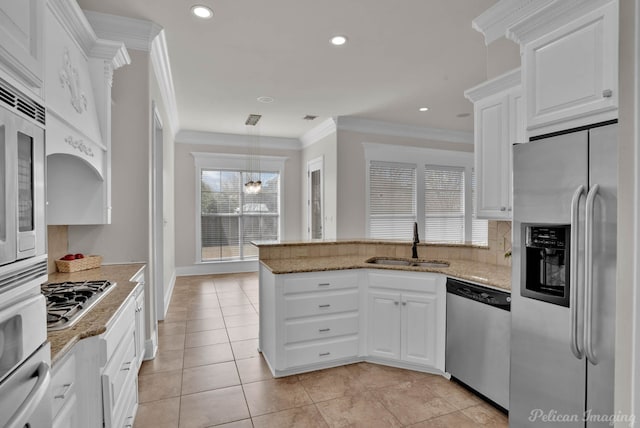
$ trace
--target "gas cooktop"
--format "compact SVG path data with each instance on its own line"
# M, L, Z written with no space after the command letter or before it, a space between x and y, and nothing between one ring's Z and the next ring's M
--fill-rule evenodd
M84 314L107 294L116 284L116 283L105 280L94 280L96 281L49 283L41 285L41 291L47 301L47 329L51 331L68 328L75 324Z

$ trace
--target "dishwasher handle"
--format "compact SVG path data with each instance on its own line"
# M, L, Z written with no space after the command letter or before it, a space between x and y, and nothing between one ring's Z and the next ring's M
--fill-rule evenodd
M507 311L510 311L511 301L511 297L510 293L466 282L451 278L447 278L447 292L450 294L455 295L500 309Z

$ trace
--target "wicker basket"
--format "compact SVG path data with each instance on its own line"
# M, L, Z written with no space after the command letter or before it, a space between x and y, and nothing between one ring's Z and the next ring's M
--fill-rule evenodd
M97 268L101 266L102 257L98 255L90 255L83 258L72 260L55 260L56 266L59 272L67 273L80 271Z

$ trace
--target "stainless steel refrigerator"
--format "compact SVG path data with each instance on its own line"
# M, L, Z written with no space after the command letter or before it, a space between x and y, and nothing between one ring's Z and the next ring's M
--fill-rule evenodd
M573 132L556 135L513 146L514 209L513 216L510 405L510 426L519 428L530 427L608 427L613 413L616 262L617 170L617 123L609 123Z

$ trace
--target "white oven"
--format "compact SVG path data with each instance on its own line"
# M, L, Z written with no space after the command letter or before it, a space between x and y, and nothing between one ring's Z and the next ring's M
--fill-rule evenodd
M46 253L45 184L45 155L44 136L45 108L8 84L0 78L0 266Z
M47 257L45 255L19 261L5 266L0 266L0 427L9 428L50 428L52 419L50 384L50 367L51 363L50 346L47 340L45 299L40 290L40 284L47 280Z

